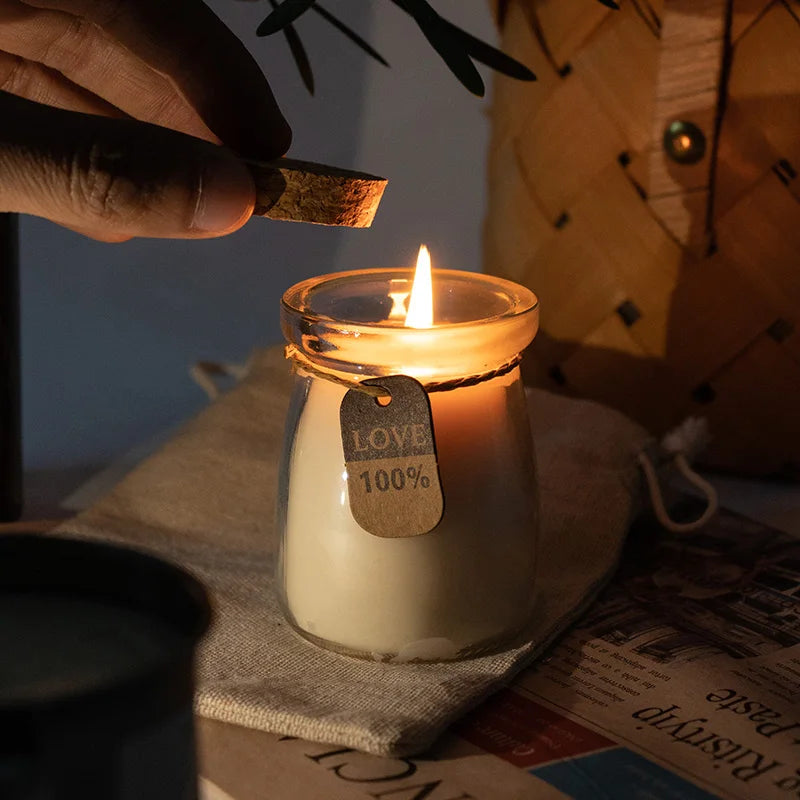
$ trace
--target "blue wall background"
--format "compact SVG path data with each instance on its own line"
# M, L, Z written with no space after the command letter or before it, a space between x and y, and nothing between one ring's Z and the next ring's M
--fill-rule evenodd
M254 219L230 238L197 242L142 240L113 245L94 242L37 218L22 221L22 283L24 447L27 470L102 465L198 411L207 401L188 376L188 367L198 359L243 360L253 348L280 341L277 307L281 293L297 280L335 270L412 263L420 241L428 242L438 267L479 269L488 102L471 97L449 74L410 20L386 0L329 2L329 7L369 39L393 65L390 71L374 63L315 15L306 15L298 24L317 76L317 97L306 95L282 37L256 39L254 30L269 8L263 3L216 0L209 3L257 57L295 131L291 155L385 175L391 182L373 229L353 231ZM439 0L433 4L443 15L489 40L494 34L485 2Z

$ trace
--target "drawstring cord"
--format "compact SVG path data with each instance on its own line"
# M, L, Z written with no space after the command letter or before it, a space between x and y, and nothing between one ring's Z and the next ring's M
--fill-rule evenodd
M656 518L664 528L674 533L683 534L694 532L708 523L718 510L719 501L716 489L690 466L690 461L705 447L708 440L708 428L706 419L690 417L664 437L661 443L661 448L684 478L704 495L707 503L705 511L698 519L686 523L678 522L671 518L665 506L657 471L652 459L644 450L638 454L638 460L645 476L651 501Z
M246 377L249 371L249 364L242 364L224 363L209 361L198 361L190 367L189 372L192 379L206 394L211 401L216 400L221 394L220 387L215 380L227 377L239 381Z

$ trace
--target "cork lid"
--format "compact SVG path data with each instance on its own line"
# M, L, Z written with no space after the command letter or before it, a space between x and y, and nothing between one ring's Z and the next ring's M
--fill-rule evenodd
M246 161L255 180L257 193L254 215L268 217L272 219L361 228L370 227L375 216L387 183L386 179L368 174L300 160L283 158L268 162Z

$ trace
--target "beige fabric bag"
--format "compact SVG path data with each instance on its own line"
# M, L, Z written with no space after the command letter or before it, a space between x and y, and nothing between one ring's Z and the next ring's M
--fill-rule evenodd
M362 661L335 654L306 643L283 620L273 595L274 524L277 478L291 378L280 349L258 352L247 378L188 424L162 450L144 462L99 503L62 527L59 532L119 542L153 551L180 564L200 578L210 590L216 618L200 652L197 709L203 716L321 742L340 744L380 755L404 755L421 752L454 720L508 681L584 611L613 572L624 537L639 503L641 488L636 456L649 438L644 430L620 414L591 402L567 399L532 389L529 396L541 491L540 569L538 613L525 641L507 652L455 663L395 665Z

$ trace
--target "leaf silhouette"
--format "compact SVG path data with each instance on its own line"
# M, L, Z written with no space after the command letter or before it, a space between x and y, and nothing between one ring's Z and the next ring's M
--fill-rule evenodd
M529 81L537 78L527 66L440 16L426 0L391 0L401 9L413 18L426 38L459 81L472 93L482 97L485 93L484 83L474 64L472 59L512 78ZM308 10L312 9L369 55L387 67L389 63L372 46L351 28L313 0L269 0L273 10L261 23L256 31L259 36L267 36L282 30L308 92L314 94L314 78L308 55L296 30L292 23ZM616 0L597 0L611 9L620 8Z
M354 31L318 4L315 4L310 7L325 19L368 54L385 66L389 67L389 63L368 43Z
M317 0L284 0L279 6L277 3L271 3L273 10L261 23L257 29L257 36L267 36L275 33L285 28L293 22L314 4Z
M494 47L465 31L447 20L442 20L444 24L455 37L463 42L466 49L471 57L497 71L516 79L527 81L536 80L536 76L528 67Z
M483 82L463 44L452 33L443 20L425 0L392 0L395 4L415 19L425 37L443 59L452 72L467 89L474 94L481 97L486 93Z
M292 24L288 24L283 28L283 32L304 84L309 93L313 96L315 88L314 77L309 58L300 38L295 28ZM278 5L277 0L268 0L274 9L278 9Z

